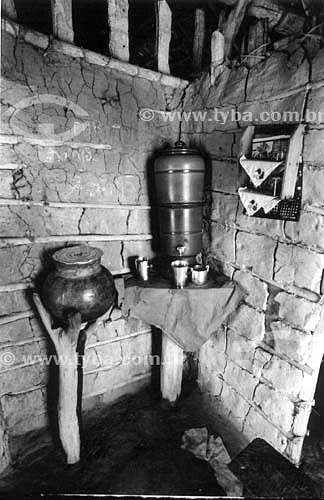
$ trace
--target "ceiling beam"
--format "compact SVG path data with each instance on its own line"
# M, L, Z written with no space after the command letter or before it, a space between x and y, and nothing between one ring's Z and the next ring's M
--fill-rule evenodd
M251 0L247 10L247 14L258 19L267 18L269 30L272 30L280 34L287 35L287 34L301 32L306 17L292 9L277 0ZM212 6L213 10L218 7L219 10L223 6L234 7L238 4L239 0L216 0L210 1L209 5ZM306 2L310 0L302 0Z

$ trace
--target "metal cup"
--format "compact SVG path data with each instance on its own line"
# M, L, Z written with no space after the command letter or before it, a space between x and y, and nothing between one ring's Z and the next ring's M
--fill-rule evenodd
M189 270L190 270L188 261L182 260L177 260L172 262L171 261L171 265L173 270L174 280L177 288L184 288L184 287L186 283Z
M147 257L138 257L135 261L136 270L137 270L138 277L144 281L148 281L149 277L149 269L151 266Z
M208 275L209 267L207 264L206 266L200 265L195 265L191 270L191 274L192 282L197 285L202 285L206 283L208 279Z

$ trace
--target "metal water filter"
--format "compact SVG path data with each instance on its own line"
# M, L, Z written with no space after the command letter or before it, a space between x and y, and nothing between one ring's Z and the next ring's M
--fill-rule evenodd
M177 257L194 258L202 249L202 229L203 201L205 170L205 162L198 150L188 147L180 141L173 147L161 151L155 160L154 167L156 199L158 208L160 243L160 248L163 255L172 258Z

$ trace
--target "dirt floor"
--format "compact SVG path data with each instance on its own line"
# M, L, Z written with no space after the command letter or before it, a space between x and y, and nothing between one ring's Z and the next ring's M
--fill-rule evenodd
M319 498L324 498L324 435L320 438L317 436L313 436L305 439L303 447L303 458L300 469L311 478L316 486Z
M215 414L197 388L191 385L184 390L176 409L166 409L161 407L158 391L150 388L128 397L124 398L112 405L105 405L84 413L83 417L82 446L82 462L76 466L65 466L63 451L59 450L58 442L54 445L48 434L33 433L29 436L28 453L21 453L11 473L0 479L0 498L32 498L41 493L91 493L137 495L224 496L225 493L215 479L213 471L207 463L196 458L190 453L181 449L181 436L186 429L206 426L211 433L217 434L216 428L221 429L221 435L226 446L232 457L248 446L246 440L225 421ZM305 472L314 482L320 497L324 499L324 439L322 451L320 442L312 443L306 440L304 450L304 460L299 470ZM260 479L257 491L265 492L263 496L269 496L268 481L266 475L262 486L261 474L253 472L253 479L249 478L244 486L247 496L257 496L249 486L254 482L257 475Z
M5 492L15 496L42 493L80 493L180 495L196 495L223 496L224 492L215 479L212 469L206 462L197 459L190 453L180 448L182 434L185 429L204 426L208 422L194 396L184 397L176 410L163 410L156 391L145 390L136 395L124 399L111 406L92 410L84 419L82 461L79 466L65 467L62 453L49 444L30 456L21 459L11 474L0 480L0 494Z

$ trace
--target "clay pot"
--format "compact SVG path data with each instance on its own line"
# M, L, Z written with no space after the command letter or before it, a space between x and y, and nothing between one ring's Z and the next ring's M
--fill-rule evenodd
M55 252L52 257L55 263L55 269L47 277L42 287L41 294L43 304L53 317L61 323L66 323L67 313L79 311L83 322L93 321L106 312L113 303L116 295L116 291L113 277L109 271L101 265L102 252L100 249L84 245L65 248Z

